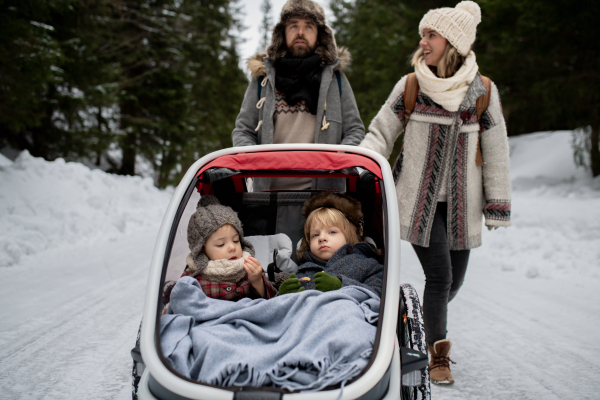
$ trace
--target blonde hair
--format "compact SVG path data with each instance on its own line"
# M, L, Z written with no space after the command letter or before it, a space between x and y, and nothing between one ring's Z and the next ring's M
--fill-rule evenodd
M340 229L344 235L346 242L352 245L356 244L362 241L357 231L357 227L352 224L344 215L342 212L334 208L321 207L312 211L307 218L304 227L304 239L298 251L298 258L301 260L304 254L308 249L310 245L310 231L313 226L334 226Z
M460 54L457 49L448 42L444 52L438 63L437 67L433 66L429 66L432 71L440 78L448 78L453 76L465 62L466 57ZM422 57L424 52L422 48L418 47L411 57L411 65L416 66Z

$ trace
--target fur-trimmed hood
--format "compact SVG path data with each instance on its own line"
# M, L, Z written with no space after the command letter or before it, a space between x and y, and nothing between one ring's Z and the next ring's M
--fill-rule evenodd
M251 73L251 77L255 78L266 75L266 68L264 58L267 57L267 53L262 52L250 57L247 61L247 67ZM350 52L346 47L337 48L337 56L336 60L341 59L338 65L334 67L334 70L338 70L342 71L350 66L352 61ZM271 62L275 61L269 58Z

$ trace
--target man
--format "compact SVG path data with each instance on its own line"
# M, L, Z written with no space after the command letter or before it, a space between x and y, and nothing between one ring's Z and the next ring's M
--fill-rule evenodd
M258 54L248 60L248 67L251 72L251 81L246 93L232 135L234 146L279 143L313 143L358 145L364 137L364 126L359 114L351 87L342 70L351 61L348 51L342 48L338 49L331 29L326 25L324 12L321 6L311 0L289 0L282 9L279 22L273 30L271 42L265 53ZM331 180L265 178L254 180L254 191L274 189L333 189Z

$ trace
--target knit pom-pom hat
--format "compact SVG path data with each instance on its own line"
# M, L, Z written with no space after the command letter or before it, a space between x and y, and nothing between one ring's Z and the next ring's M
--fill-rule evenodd
M191 216L188 224L187 237L192 258L197 268L196 274L200 273L210 261L203 250L207 239L217 230L223 226L228 224L234 227L239 236L243 251L246 251L254 257L255 253L252 244L243 238L243 233L242 224L235 211L229 207L221 205L219 201L215 196L207 195L201 197L196 210Z
M426 13L419 25L419 32L422 37L423 32L426 28L435 30L452 44L462 56L467 56L476 37L476 27L481 21L481 10L478 4L473 1L462 1L453 8L443 8L433 9Z

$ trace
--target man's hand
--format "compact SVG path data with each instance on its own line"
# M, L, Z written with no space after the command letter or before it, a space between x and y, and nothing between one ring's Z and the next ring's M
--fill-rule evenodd
M340 279L336 277L332 276L328 274L323 271L314 274L315 288L318 290L324 292L341 289L342 283Z
M290 293L296 293L306 290L300 284L298 279L295 274L291 274L290 278L289 278L282 283L279 288L279 295L282 295Z

